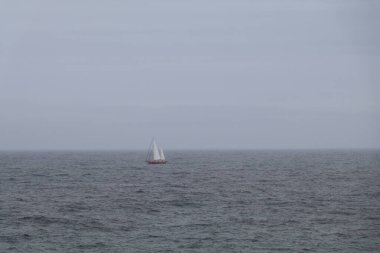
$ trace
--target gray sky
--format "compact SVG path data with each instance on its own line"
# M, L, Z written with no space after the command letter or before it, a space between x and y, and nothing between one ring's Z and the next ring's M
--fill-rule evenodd
M168 149L238 148L269 149L274 148L380 148L380 143L380 1L368 0L295 0L291 1L277 0L208 0L162 0L158 1L86 0L0 0L0 149L145 149L153 135Z

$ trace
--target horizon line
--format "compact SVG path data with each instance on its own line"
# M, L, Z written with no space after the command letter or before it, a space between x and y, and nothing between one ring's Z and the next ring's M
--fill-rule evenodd
M166 152L177 151L325 151L337 151L342 150L340 151L347 150L345 151L354 150L380 150L380 147L326 147L322 148L171 148L165 149ZM103 148L105 149L97 148L92 149L88 148L71 148L67 149L61 148L44 148L42 149L0 149L0 152L82 152L129 152L134 152L147 151L147 149L137 148Z

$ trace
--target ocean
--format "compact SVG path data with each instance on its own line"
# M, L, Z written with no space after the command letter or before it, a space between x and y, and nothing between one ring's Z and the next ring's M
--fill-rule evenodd
M100 151L82 152L0 152L0 252L231 252L380 252L380 150L266 151L258 151L166 151L169 163L165 165L145 165L145 152Z

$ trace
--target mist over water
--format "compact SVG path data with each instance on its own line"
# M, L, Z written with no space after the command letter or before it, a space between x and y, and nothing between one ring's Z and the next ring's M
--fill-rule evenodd
M380 151L351 151L207 151L167 152L168 164L163 166L149 166L144 164L145 152L0 152L0 252L220 252L377 252L379 248L380 222Z

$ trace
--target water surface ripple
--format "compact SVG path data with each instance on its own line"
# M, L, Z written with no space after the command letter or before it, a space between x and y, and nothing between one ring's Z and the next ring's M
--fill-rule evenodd
M0 252L319 252L378 252L380 245L380 151L188 151L184 152L166 152L170 162L166 165L144 165L145 154L140 152L0 152Z

